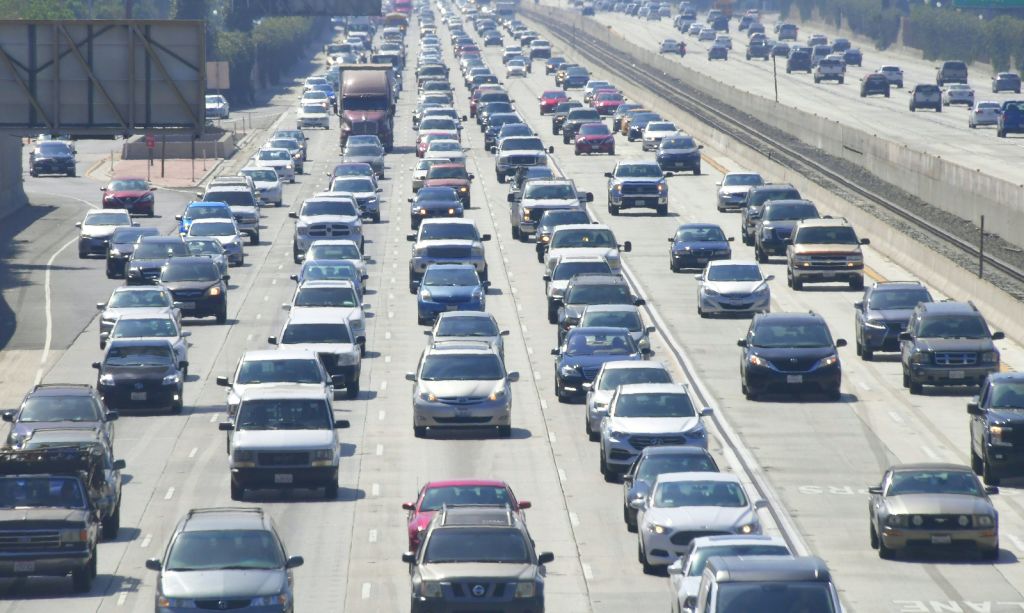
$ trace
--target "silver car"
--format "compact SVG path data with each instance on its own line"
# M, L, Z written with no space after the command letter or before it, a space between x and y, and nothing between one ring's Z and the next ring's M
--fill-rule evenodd
M730 208L742 208L748 192L752 186L764 185L765 181L759 173L746 171L725 173L721 182L716 184L718 188L717 199L717 207L720 212Z
M218 240L222 245L230 263L237 266L243 265L245 257L241 234L234 220L218 219L197 219L192 222L185 238L212 238Z
M725 314L738 314L745 315L770 312L771 293L768 282L774 279L773 275L765 276L756 262L731 260L718 260L709 262L702 273L695 275L698 288L697 312L702 317Z
M672 377L665 365L657 362L626 360L604 362L592 383L583 385L587 390L585 420L585 430L591 441L597 442L600 438L600 423L608 413L608 405L615 390L622 385L653 383L672 383Z
M191 255L205 257L214 261L217 265L222 276L229 275L228 270L229 264L227 254L222 244L214 238L186 238L184 242L188 248Z
M654 332L654 326L645 326L638 307L630 304L595 304L585 306L577 325L581 327L617 327L626 328L640 349L650 349L650 333Z
M216 381L217 385L226 388L227 414L230 419L235 416L242 397L249 390L259 388L280 387L285 386L291 389L321 390L328 403L333 404L335 381L338 387L344 387L344 379L340 375L332 377L328 375L317 354L311 350L278 348L273 350L248 350L242 355L232 376L217 376Z
M968 124L971 129L984 125L997 125L1000 108L1000 103L995 101L979 101L974 103L973 107L969 110Z
M181 317L180 310L176 307L170 291L161 286L123 286L115 289L106 302L97 303L96 307L100 312L100 334L109 333L119 318L128 314L140 314L156 316L164 316L169 312L180 325Z
M275 170L271 168L262 168L248 166L240 170L240 174L251 178L255 186L256 192L261 202L275 205L279 207L283 205L283 185L280 178Z
M422 354L417 371L406 373L406 379L413 382L413 430L416 437L425 437L428 428L496 428L500 437L508 438L511 434L511 413L512 403L510 383L518 381L518 372L507 372L497 349L488 342L474 341L434 341Z
M473 311L453 311L440 314L431 330L423 332L434 341L441 340L447 341L458 340L483 341L492 344L504 361L504 337L509 335L509 331L500 329L493 315L485 312Z
M342 154L341 162L346 163L360 162L369 164L379 178L384 178L385 165L384 158L385 153L384 148L378 145L368 144L356 144L346 146Z
M975 97L975 92L968 84L962 83L950 83L944 87L942 96L944 105L952 105L961 104L965 105L969 108L973 108Z
M122 314L112 327L110 333L100 333L100 348L105 349L109 340L116 339L159 339L171 342L177 362L187 362L190 344L186 339L191 336L191 331L183 331L179 319L175 317L175 311L165 310L158 313L141 311Z
M252 165L257 167L274 169L282 179L286 179L291 183L295 183L295 166L291 155L287 149L275 149L261 148L254 156L252 160Z

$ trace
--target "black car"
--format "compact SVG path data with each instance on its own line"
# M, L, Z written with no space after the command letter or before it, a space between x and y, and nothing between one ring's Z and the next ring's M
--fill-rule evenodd
M1001 477L1014 477L1024 475L1024 373L1007 372L989 375L981 387L980 395L973 398L967 405L967 411L970 416L971 460L972 469L989 485L998 485Z
M107 278L122 278L126 276L126 266L134 251L139 239L146 236L159 236L159 229L155 227L133 227L121 227L114 231L107 244L105 269Z
M754 242L755 252L761 262L765 261L771 255L784 255L793 229L800 220L821 218L818 210L812 202L805 200L772 200L765 204L754 231Z
M507 114L514 113L515 107L509 102L496 101L487 103L478 109L476 117L482 132L486 132L490 117L500 114Z
M812 67L811 54L801 49L791 51L786 62L786 73L789 74L795 71L807 72L809 75L812 71Z
M29 173L33 177L45 174L57 174L76 177L76 165L75 152L68 143L61 141L43 141L38 143L30 154L30 166Z
M632 142L642 139L644 130L648 124L654 121L662 121L662 117L658 113L652 112L644 112L640 113L635 113L630 120L627 135L627 141Z
M736 343L742 348L740 370L742 390L747 400L754 400L766 392L777 391L789 394L808 389L820 390L833 400L840 399L841 365L837 349L846 345L845 339L833 339L824 318L812 312L808 313L783 313L755 314L745 337Z
M565 57L559 56L555 56L547 59L545 63L545 75L549 75L556 72L566 61Z
M746 54L746 58L748 61L754 58L762 59L767 61L771 53L771 48L765 39L751 40L747 47Z
M552 112L551 117L552 133L558 136L570 110L583 107L582 101L574 100L557 103L558 104Z
M450 187L423 187L416 194L415 198L409 198L411 227L415 230L419 228L423 219L443 217L463 217L464 212L463 205L456 190Z
M128 285L156 284L162 269L172 258L190 256L190 251L182 238L175 236L146 236L139 239L126 265L126 280Z
M914 281L904 282L879 282L865 289L862 299L854 304L855 312L856 353L866 361L871 360L875 351L899 352L900 348L899 335L906 330L912 312L918 303L934 301L926 288L919 282Z
M549 323L558 323L558 343L562 343L568 330L577 325L584 310L588 305L642 305L645 301L634 297L625 278L617 274L577 274L569 282L557 311L548 313Z
M702 157L701 150L703 146L696 143L693 137L685 134L678 133L664 138L658 144L656 155L656 160L663 171L691 171L696 175L701 174L701 167Z
M185 372L188 362L179 362L169 341L150 339L114 339L108 346L103 361L93 363L92 367L98 371L97 388L107 406L119 409L165 409L176 414L182 412Z
M203 317L214 316L219 324L227 323L227 295L229 275L222 275L216 263L209 258L190 256L171 258L160 272L159 283L169 290L184 317Z
M858 49L849 49L842 53L844 61L847 66L862 66L863 62L863 53Z
M591 223L586 209L564 209L545 212L538 224L535 236L536 249L538 261L543 263L547 245L555 228L562 225Z
M888 98L890 95L890 84L889 80L884 74L878 73L870 73L861 78L860 97L865 97L869 95L883 95Z
M707 55L709 61L716 60L728 60L728 53L729 51L727 47L718 45L712 45L708 50Z
M752 187L747 193L741 209L741 240L746 245L754 246L754 233L766 203L774 200L793 199L800 199L799 191L790 184L765 184Z
M715 224L703 223L693 223L680 225L674 236L668 239L670 245L669 258L670 268L674 273L687 268L703 269L709 261L731 259L732 252L729 244L734 237L726 237L721 227Z
M484 148L489 151L491 147L497 145L497 136L503 126L509 124L522 123L523 120L515 113L497 113L490 117L484 132Z
M563 144L569 144L573 142L579 129L583 124L590 123L600 123L601 117L596 109L583 107L570 110L563 123L561 129Z
M980 386L987 377L1000 371L1000 353L993 341L1004 339L1004 332L992 332L978 308L971 302L942 301L918 303L910 317L906 331L900 333L903 386L913 394L921 394L924 385L941 386Z

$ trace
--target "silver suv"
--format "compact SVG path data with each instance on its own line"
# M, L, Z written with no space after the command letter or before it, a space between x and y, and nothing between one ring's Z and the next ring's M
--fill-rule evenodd
M362 224L357 202L350 194L320 193L303 201L298 211L289 212L289 217L296 220L293 239L293 259L295 263L301 263L304 255L314 241L320 239L344 239L356 241L360 246L361 252L364 241Z
M233 418L236 414L242 397L248 390L277 387L284 385L301 387L305 389L320 390L329 403L334 399L334 381L338 380L338 387L344 387L344 378L339 375L332 377L328 375L316 353L303 349L278 349L274 350L248 350L242 355L232 376L217 376L216 381L217 385L227 388L227 415Z
M555 152L553 146L545 149L540 138L535 136L522 137L509 137L502 140L498 145L491 148L491 152L495 154L495 166L496 176L499 183L505 183L507 177L515 172L518 168L528 166L546 166L548 161L547 154Z
M509 204L512 237L526 242L531 234L535 234L541 217L548 211L566 209L586 210L583 203L593 201L593 194L589 192L577 192L574 182L566 179L535 179L526 181L520 196L510 193L507 197Z
M349 399L358 396L360 388L361 355L360 346L365 342L365 338L354 334L348 321L346 309L330 308L317 308L315 309L300 309L291 313L282 330L280 337L268 337L269 344L285 346L291 349L305 349L315 352L332 378L339 375L345 379L343 383Z
M536 553L534 542L518 514L510 508L480 507L474 506L452 507L445 505L433 518L427 528L417 551L404 553L401 559L410 565L411 583L411 612L416 613L459 610L483 610L513 613L531 613L544 611L544 565L554 560L553 552Z
M254 192L252 180L247 177L236 177L234 178L247 180L247 184L217 185L211 185L204 194L197 193L201 201L212 202L223 202L229 205L232 214L240 233L249 237L250 243L254 245L260 242L260 223L259 202Z
M414 243L409 264L409 291L414 294L427 267L432 264L473 264L482 282L488 280L488 271L483 243L492 239L489 234L480 234L474 221L470 219L427 219L422 221L418 231L407 235L407 240Z
M406 379L415 383L413 390L413 428L416 438L425 436L428 428L471 428L496 427L501 437L511 436L511 383L518 380L519 372L507 372L497 348L488 341L435 341L423 352L416 372L406 373Z
M331 405L321 390L311 390L306 387L282 385L273 388L249 389L241 397L237 413L232 420L219 423L219 429L227 433L227 448L229 456L231 499L241 501L247 489L265 489L324 488L325 499L332 500L337 497L340 455L336 430L350 427L348 421L335 419Z

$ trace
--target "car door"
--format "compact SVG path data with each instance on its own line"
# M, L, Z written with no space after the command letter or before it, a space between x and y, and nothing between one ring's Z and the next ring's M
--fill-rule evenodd
M866 288L860 301L855 304L855 328L856 342L863 346L863 328L870 302L871 288Z
M988 400L992 390L992 385L990 382L984 385L978 398L978 407L983 409L981 415L970 415L970 432L972 459L974 454L981 458L985 457L984 451L985 447L984 436L986 430L987 414L984 409L989 404Z
M871 494L869 502L869 512L872 523L877 535L881 536L881 526L884 519L888 514L886 508L885 498L884 495L890 482L892 471L886 471L881 479L880 488L880 494Z
M906 332L911 336L911 340L900 340L901 356L901 362L905 372L909 369L909 359L914 347L914 341L920 321L920 317L919 313L915 311L912 315L908 324Z

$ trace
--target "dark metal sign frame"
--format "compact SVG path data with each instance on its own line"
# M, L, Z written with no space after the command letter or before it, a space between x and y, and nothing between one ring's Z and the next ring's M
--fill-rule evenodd
M0 20L0 131L28 135L40 132L92 135L129 134L155 129L163 129L201 134L205 124L206 62L205 23L192 20Z

